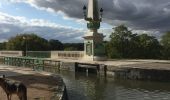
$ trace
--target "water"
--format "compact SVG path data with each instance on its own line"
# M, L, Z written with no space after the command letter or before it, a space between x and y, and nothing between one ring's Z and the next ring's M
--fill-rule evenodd
M170 100L170 82L160 82L142 81L122 80L114 79L113 77L111 78L97 77L96 75L92 75L86 76L86 74L82 73L77 73L75 76L75 73L71 72L61 72L57 74L60 74L63 78L65 83L66 83L69 100Z

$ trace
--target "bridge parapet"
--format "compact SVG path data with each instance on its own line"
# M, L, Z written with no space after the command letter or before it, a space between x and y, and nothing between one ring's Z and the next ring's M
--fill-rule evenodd
M51 58L54 59L56 58L61 59L82 59L84 56L84 51L51 51Z

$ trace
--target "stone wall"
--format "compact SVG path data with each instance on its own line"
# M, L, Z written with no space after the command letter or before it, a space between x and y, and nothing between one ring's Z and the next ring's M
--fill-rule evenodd
M58 79L57 84L57 86L53 89L55 89L54 96L50 99L53 100L68 100L67 90L64 82L62 78L58 76L54 76Z
M60 62L60 70L75 71L75 62Z
M136 80L151 80L166 81L170 81L170 71L168 70L163 70L159 69L161 70L153 69L147 69L131 68L121 68L114 71L114 77L117 78L129 79Z

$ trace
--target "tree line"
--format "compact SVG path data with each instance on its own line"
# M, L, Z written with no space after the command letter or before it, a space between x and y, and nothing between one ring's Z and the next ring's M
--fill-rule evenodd
M31 51L46 51L59 50L63 50L67 51L68 50L75 51L84 50L84 44L82 43L63 43L58 40L53 39L47 40L43 38L36 35L37 34L31 33L33 34L20 34L14 37L12 37L7 41L9 42L6 42L0 43L0 50L19 50L26 51L24 50Z
M110 40L104 42L105 46L106 52L107 57L112 59L115 58L122 58L141 59L170 59L170 31L165 33L159 40L155 37L154 36L150 36L147 34L137 33L135 34L124 25L120 25L113 29L113 31L110 36ZM0 43L0 50L19 50L26 51L24 50L33 51L47 51L56 50L75 51L80 51L84 50L84 44L82 43L63 43L58 40L50 39L52 40L47 40L34 34L21 34L14 37L12 37L6 42Z
M170 59L170 32L165 33L159 41L155 36L150 36L147 34L138 34L140 33L133 34L132 31L128 30L128 29L126 26L122 25L118 26L117 26L111 34L110 37L110 41L106 42L106 46L107 56L110 58L125 58L149 59Z

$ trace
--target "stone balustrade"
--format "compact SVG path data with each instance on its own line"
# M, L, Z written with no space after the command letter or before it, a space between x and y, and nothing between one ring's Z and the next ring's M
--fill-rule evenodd
M56 58L61 59L82 59L84 56L84 51L51 51L51 58L54 59Z

